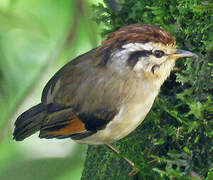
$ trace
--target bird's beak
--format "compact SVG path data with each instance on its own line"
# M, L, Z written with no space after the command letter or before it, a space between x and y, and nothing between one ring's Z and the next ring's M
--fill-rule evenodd
M189 51L188 51L177 49L175 53L173 55L172 53L172 58L178 59L179 58L187 57L196 58L197 60L198 56L197 55Z

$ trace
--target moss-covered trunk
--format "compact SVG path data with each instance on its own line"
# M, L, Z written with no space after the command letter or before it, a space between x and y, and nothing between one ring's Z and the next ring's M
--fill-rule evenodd
M86 159L84 169L81 180L91 180L108 179L112 180L135 179L143 179L144 176L148 179L153 179L153 177L160 179L158 173L152 172L150 166L152 164L154 165L157 159L150 157L151 149L143 147L143 138L140 134L140 131L143 131L143 127L141 125L136 131L131 134L126 138L112 145L121 151L122 155L133 161L136 165L136 167L141 171L136 175L130 178L129 174L132 170L128 163L114 153L104 145L94 146L88 146L88 150Z
M132 179L146 179L150 180L155 179L192 179L192 177L198 177L209 180L213 179L213 118L213 14L213 1L209 0L204 1L202 0L191 1L179 0L175 1L171 0L166 1L162 0L157 1L133 0L122 0L121 9L120 11L113 10L100 4L94 7L94 16L97 22L104 22L107 28L103 32L104 35L122 26L135 23L154 24L158 25L170 32L176 39L179 48L191 51L198 54L200 60L194 61L191 59L177 61L178 72L173 72L170 77L163 86L160 93L148 115L140 127L127 137L113 145L121 151L123 155L127 157L134 162L139 170L139 174ZM128 164L118 157L107 148L103 146L89 146L84 170L82 176L82 180L109 179L129 179L128 174L131 170Z
M88 148L88 152L85 164L85 168L82 176L82 180L95 179L126 179L127 176L128 178L128 173L130 170L130 168L127 163L123 161L115 155L110 152L110 150L103 146L89 146Z

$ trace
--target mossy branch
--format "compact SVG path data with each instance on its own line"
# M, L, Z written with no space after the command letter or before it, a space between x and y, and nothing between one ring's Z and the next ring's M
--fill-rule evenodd
M171 0L166 1L122 0L120 11L115 11L100 4L94 7L94 15L96 22L105 24L104 35L126 25L136 23L156 24L162 27L171 33L176 39L179 48L191 50L192 52L197 53L200 57L198 61L189 60L178 60L177 65L179 71L173 73L163 86L159 95L149 114L139 128L127 137L114 145L127 157L134 162L141 172L131 179L164 179L206 179L210 180L213 176L213 115L213 63L212 58L213 36L212 32L213 26L213 2L209 0L203 1L204 0L191 1L179 0L175 1ZM128 165L103 146L89 146L84 171L82 176L82 180L93 179L129 179L128 174L131 169Z

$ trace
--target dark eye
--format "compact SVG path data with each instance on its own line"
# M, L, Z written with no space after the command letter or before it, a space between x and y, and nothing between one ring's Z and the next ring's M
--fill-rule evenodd
M159 50L155 50L153 53L155 57L160 58L163 56L164 56L165 53L163 51Z

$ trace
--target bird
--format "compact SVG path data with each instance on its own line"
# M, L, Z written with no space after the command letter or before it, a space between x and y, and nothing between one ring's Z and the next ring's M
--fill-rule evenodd
M77 142L92 145L105 145L117 154L121 153L110 144L121 139L129 134L139 126L150 110L158 94L163 83L169 76L174 67L177 59L186 57L191 58L197 58L196 54L189 51L182 50L176 48L176 42L169 32L156 25L142 24L133 24L123 27L109 34L107 38L96 48L78 57L64 65L47 83L42 93L41 102L20 115L15 122L15 129L12 137L17 141L21 141L33 134L39 131L39 138L55 138L59 139L70 138ZM134 169L134 163L127 158L123 157Z

